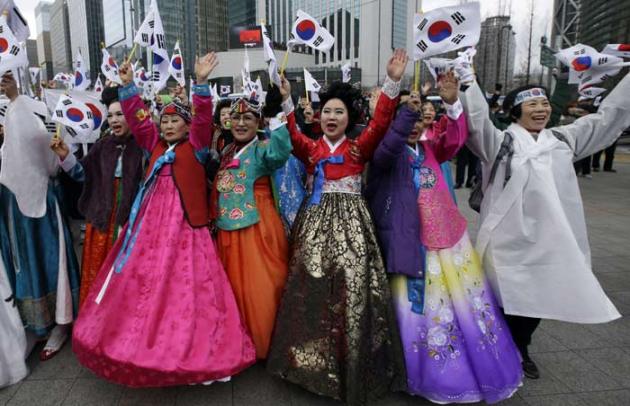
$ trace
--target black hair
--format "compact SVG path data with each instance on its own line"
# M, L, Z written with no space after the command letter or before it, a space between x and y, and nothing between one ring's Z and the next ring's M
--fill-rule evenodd
M281 106L283 99L279 88L273 84L269 84L266 95L265 100L265 104L262 110L262 116L269 118L275 117L279 113L283 111Z
M408 96L412 93L407 89L402 89L401 91L400 89L399 95L400 97L404 96Z
M507 94L503 102L503 111L507 113L511 122L515 122L521 117L522 113L522 108L521 104L514 106L515 99L518 94L523 91L535 88L540 88L544 90L546 95L549 94L546 88L542 86L538 85L525 85L511 91Z
M119 86L111 86L109 87L105 87L101 94L101 102L108 108L112 103L120 101L119 100L118 92Z
M345 132L348 133L352 131L360 117L363 107L364 100L361 91L348 83L338 82L333 82L324 93L320 94L320 106L322 110L329 100L336 99L341 100L348 110L348 124Z
M223 99L218 102L216 106L214 115L213 120L216 125L220 125L221 124L220 120L221 110L224 108L231 108L231 100L227 99Z

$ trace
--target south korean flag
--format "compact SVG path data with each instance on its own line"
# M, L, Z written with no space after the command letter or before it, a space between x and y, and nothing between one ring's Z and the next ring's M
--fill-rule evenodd
M0 17L0 74L17 68L21 68L28 65L28 60L25 46L19 43L9 26L6 15L2 14Z
M414 18L414 60L420 60L431 56L466 47L476 45L479 41L481 25L480 10L480 4L476 2L456 6L439 8L422 14L416 14Z
M330 50L334 44L335 38L310 15L301 10L297 10L297 17L292 28L293 43L298 44L304 44L316 50L326 52Z
M562 63L569 67L569 78L568 82L572 84L578 84L580 89L582 89L604 81L618 74L623 67L630 65L630 63L624 63L623 59L616 56L599 53L593 48L589 46L581 44L577 44L569 48L564 49L555 54L556 58Z
M186 83L184 71L184 65L180 47L178 40L175 45L168 69L171 76L177 81L180 86L185 87Z
M598 87L588 87L581 89L579 92L580 96L581 96L588 99L593 99L605 92L607 91L607 89Z
M623 58L630 58L630 44L607 44L601 53L612 55Z
M119 75L118 70L118 65L116 61L109 53L106 48L102 48L102 55L101 72L105 75L106 79L112 82L122 85L122 81Z
M74 133L76 136L85 137L90 135L94 129L94 116L91 110L83 103L68 95L63 94L59 99L52 114L52 120L73 130L70 134Z
M166 39L161 18L156 0L152 0L150 9L135 37L134 42L151 50L152 60L153 63L151 75L154 87L156 93L162 90L166 85L169 76L169 69L170 59L166 47Z

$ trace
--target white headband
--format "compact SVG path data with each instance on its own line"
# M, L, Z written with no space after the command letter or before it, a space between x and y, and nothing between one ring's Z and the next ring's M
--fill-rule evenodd
M542 97L547 98L546 94L544 89L540 88L534 88L528 89L520 92L515 96L514 107L530 99Z

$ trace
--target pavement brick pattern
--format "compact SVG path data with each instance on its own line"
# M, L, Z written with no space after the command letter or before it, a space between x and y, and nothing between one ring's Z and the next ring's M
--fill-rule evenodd
M67 344L58 356L47 362L41 363L36 356L30 356L29 363L32 373L26 380L11 387L0 390L0 405L82 405L235 405L269 405L278 406L341 405L341 403L317 396L268 375L261 365L257 365L237 376L229 383L216 383L212 385L153 389L131 389L106 382L79 365L71 350ZM541 369L541 380L528 380L513 398L500 403L505 406L580 405L615 406L630 405L630 316L604 325L579 325L545 320L534 336L532 355ZM630 315L630 160L626 159L616 163L618 174L594 173L592 179L579 179L584 200L595 271L602 285L622 314ZM381 406L429 405L430 403L420 398L398 393L393 393L373 404ZM474 213L467 208L468 189L457 190L460 207L469 220L471 231L475 229L477 220Z

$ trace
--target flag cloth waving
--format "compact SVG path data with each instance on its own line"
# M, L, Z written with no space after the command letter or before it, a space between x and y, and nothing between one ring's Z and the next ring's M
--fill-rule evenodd
M118 66L115 60L109 53L106 48L102 48L102 57L101 72L103 73L107 80L122 85L122 81L120 78L118 71Z
M321 90L321 86L319 84L310 73L305 69L304 68L304 73L305 87L306 91L309 91L317 93Z
M281 81L280 76L278 72L278 66L274 51L272 47L271 42L264 24L261 25L261 30L263 37L263 44L264 48L265 60L268 64L268 72L270 79L272 83L279 87L281 86Z
M584 89L593 85L604 81L611 77L615 76L625 66L630 65L630 63L624 63L623 59L612 55L602 54L598 52L593 48L589 46L581 44L577 44L569 48L564 49L555 54L556 58L569 67L569 83L573 84L577 83L580 90Z
M292 28L292 34L295 44L304 44L312 48L327 53L334 44L335 38L311 16L301 10L298 10L296 20Z
M86 90L89 86L91 84L91 80L87 77L85 63L81 54L79 50L75 64L74 80L73 85L74 85L74 89L79 90Z
M477 44L479 40L481 27L480 5L476 2L456 6L439 8L422 14L416 14L414 18L414 60L420 60L435 55Z
M180 86L185 87L186 84L184 72L184 66L179 41L177 41L175 45L168 69L171 76L177 81Z
M13 69L25 67L28 63L28 60L25 47L20 44L10 28L5 15L3 13L0 17L0 74Z
M98 76L94 86L94 92L101 93L104 89L104 87L100 78L100 76Z
M32 84L36 84L41 78L40 77L41 69L38 67L29 67L29 72L31 76L31 82Z
M154 90L157 93L165 87L169 76L169 66L170 60L167 53L165 43L166 41L161 18L159 12L157 2L152 0L150 8L134 39L135 43L148 48L152 50L152 59L153 63L152 70L152 79Z
M0 11L7 11L9 16L8 20L10 28L17 41L21 42L25 42L30 36L30 30L28 24L26 20L22 15L17 6L16 7L13 0L0 0Z
M612 55L623 58L630 58L630 44L607 44L601 53Z
M597 87L587 87L580 90L579 93L581 96L590 99L592 99L600 95L606 91L608 89Z
M342 75L342 81L345 83L347 83L351 81L351 67L350 63L347 63L341 67Z
M67 95L65 90L57 89L44 89L46 104L48 108L51 112L52 120L58 122L64 126L62 133L70 135L70 138L64 137L68 143L89 143L94 142L100 138L100 128L107 116L107 109L100 101L100 94L95 92L70 90ZM63 97L71 99L71 103L63 102Z
M91 134L93 130L94 124L91 111L85 104L73 99L70 95L62 94L57 103L52 117L53 121L57 122L75 131L78 136L87 136Z

